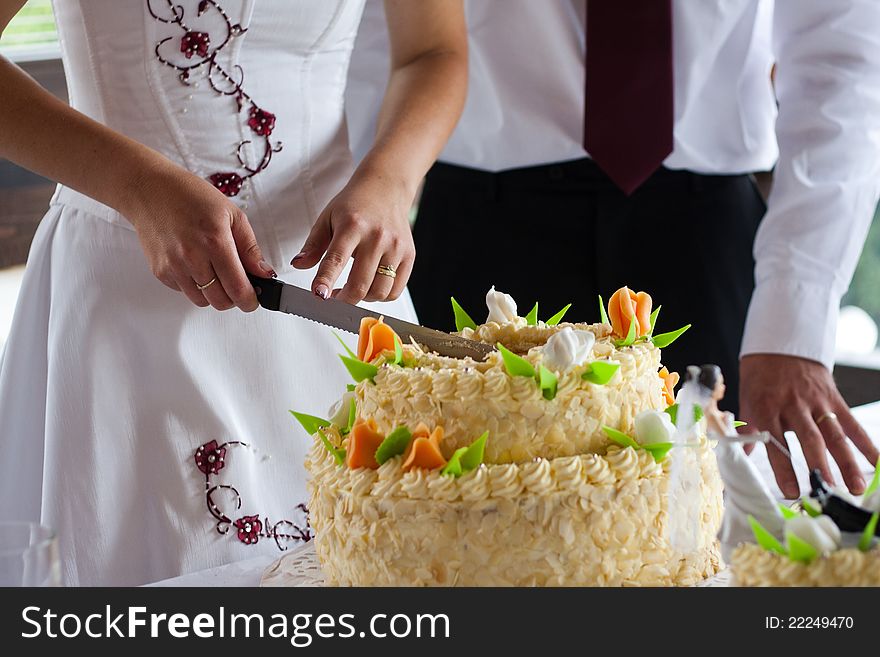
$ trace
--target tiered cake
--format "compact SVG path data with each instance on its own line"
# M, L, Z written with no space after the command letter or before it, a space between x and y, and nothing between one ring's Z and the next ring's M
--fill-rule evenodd
M690 551L674 550L667 536L670 453L675 432L667 410L677 377L660 368L660 350L684 330L655 336L650 296L623 288L614 295L600 325L560 323L562 312L546 322L538 321L535 309L525 318L517 316L513 300L492 290L488 296L489 320L478 326L455 304L460 335L499 346L484 362L438 356L415 345L403 345L383 322L364 321L357 353L342 358L358 381L326 420L296 413L315 441L306 466L310 475L310 523L316 533L316 549L328 583L339 585L691 585L717 572L720 564L716 535L722 514L721 483L714 456L705 438L688 446L697 484L689 493L699 500Z

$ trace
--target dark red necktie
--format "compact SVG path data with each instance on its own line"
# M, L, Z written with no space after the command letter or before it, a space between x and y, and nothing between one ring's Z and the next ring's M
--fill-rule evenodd
M587 0L586 73L586 92L584 146L592 159L626 194L631 194L658 168L673 149L672 0Z

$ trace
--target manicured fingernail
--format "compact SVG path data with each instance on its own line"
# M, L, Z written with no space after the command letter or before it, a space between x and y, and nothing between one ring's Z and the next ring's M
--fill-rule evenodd
M272 278L277 278L277 274L274 270L268 263L261 259L258 264L262 271Z
M326 300L329 296L329 288L323 284L319 284L315 289L315 294Z
M294 256L292 260L291 259L291 264L305 257L306 254L305 251L302 251L295 256Z

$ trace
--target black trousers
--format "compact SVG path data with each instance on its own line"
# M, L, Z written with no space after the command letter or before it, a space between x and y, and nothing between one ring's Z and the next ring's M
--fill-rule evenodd
M599 322L597 294L606 299L622 285L651 294L655 306L662 304L656 332L667 332L690 322L693 328L663 352L663 363L683 375L686 365L712 363L720 365L729 388L722 406L736 412L738 405L738 357L747 309L754 286L752 250L755 234L766 207L750 175L704 175L661 168L629 198L616 188L590 159L492 173L439 163L427 175L414 232L418 257L409 287L422 324L451 331L455 328L449 297L454 296L478 323L486 318L485 293L492 284L516 298L521 316L539 301L539 318L545 320L568 303L572 303L566 321Z

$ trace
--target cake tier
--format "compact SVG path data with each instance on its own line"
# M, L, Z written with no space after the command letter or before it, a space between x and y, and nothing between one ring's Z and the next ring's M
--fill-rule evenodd
M318 442L305 462L310 475L310 524L316 531L316 549L328 584L361 586L454 585L458 586L601 585L692 585L718 572L720 560L716 537L722 514L721 482L712 450L706 445L689 449L697 466L699 491L689 491L702 502L691 532L696 547L685 555L673 549L665 537L668 523L667 504L670 459L659 464L643 450L610 446L605 455L592 454L483 466L458 478L418 469L403 473L399 456L386 462L377 470L340 467Z
M509 375L500 353L494 351L485 362L447 358L406 348L407 368L383 364L372 382L366 381L357 385L358 416L375 419L381 431L388 432L399 426L413 427L424 421L428 426L442 426L446 434L441 447L445 458L489 430L485 459L486 463L522 463L538 457L551 458L604 451L609 442L601 427L605 424L632 435L635 415L646 409L663 409L662 381L659 377L660 350L646 342L619 349L614 346L608 325L521 326L489 324L463 333L490 343L500 342L513 351L521 353L537 368L542 359L539 347L564 326L591 331L597 336L590 360L607 360L621 365L609 383L600 386L582 379L587 363L558 375L558 387L554 400L545 399L534 377Z
M840 549L818 558L809 564L792 561L787 556L768 551L756 544L749 543L738 546L732 555L731 566L737 585L752 587L789 587L880 586L880 547L866 552L853 548Z

